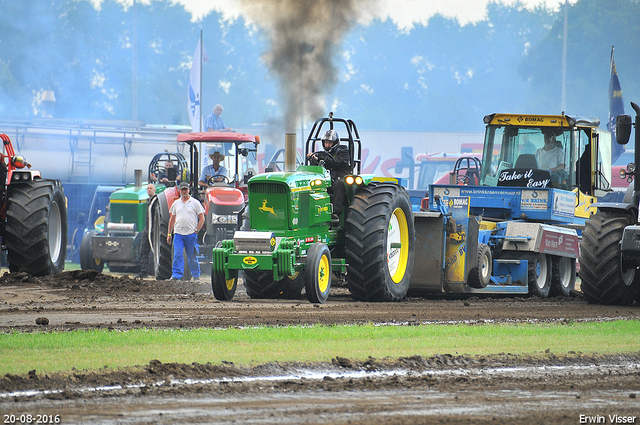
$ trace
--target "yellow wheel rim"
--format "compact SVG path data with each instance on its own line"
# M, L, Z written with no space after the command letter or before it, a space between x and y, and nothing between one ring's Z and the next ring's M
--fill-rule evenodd
M235 285L235 278L230 279L226 280L226 285L228 291L232 290Z
M318 287L321 293L326 292L328 287L331 270L330 272L330 268L328 258L326 255L323 255L320 260L318 270Z
M405 276L409 253L409 232L407 220L404 211L400 208L396 208L391 216L387 233L387 262L389 272L394 283L400 283Z

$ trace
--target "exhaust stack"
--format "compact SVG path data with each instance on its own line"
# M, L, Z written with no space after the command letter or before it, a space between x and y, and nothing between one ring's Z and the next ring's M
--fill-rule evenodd
M135 187L141 187L142 185L142 171L141 169L138 169L134 170L134 183Z
M297 133L285 133L285 162L284 167L286 172L294 172L296 167L296 160L297 138Z

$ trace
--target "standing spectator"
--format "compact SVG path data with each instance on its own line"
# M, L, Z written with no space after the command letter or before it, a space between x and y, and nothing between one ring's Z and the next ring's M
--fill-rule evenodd
M222 105L216 104L211 114L207 116L204 123L204 127L205 131L232 131L232 128L227 128L221 116L223 109Z
M200 267L196 257L199 252L199 246L197 240L197 233L203 227L205 220L204 213L204 209L201 203L189 195L189 186L185 181L179 184L180 198L175 200L172 205L169 212L170 216L168 227L167 243L171 245L172 241L171 233L175 231L173 242L173 263L171 281L179 281L184 276L184 269L183 248L186 252L188 263L192 278L194 282L200 282Z
M207 187L210 179L213 178L214 182L222 182L227 175L227 169L219 163L224 159L224 155L218 151L215 151L209 155L213 163L204 167L198 183L201 187Z
M139 278L143 278L148 276L149 272L150 252L149 231L149 225L148 214L146 217L146 225L142 233L141 245L140 252L140 265L141 263L140 273L136 276ZM147 193L150 201L155 196L156 192L155 186L153 183L149 183L146 188Z

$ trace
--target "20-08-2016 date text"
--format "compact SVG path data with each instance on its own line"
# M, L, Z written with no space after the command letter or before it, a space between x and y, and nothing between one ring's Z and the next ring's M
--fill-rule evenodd
M61 424L61 419L60 415L34 414L23 414L19 415L7 414L3 414L3 424Z

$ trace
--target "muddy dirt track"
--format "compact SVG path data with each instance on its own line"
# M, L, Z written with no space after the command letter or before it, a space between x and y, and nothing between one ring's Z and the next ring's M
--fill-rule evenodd
M0 377L0 412L4 423L25 423L32 414L33 421L58 417L61 423L310 423L333 424L512 423L568 424L589 423L640 423L640 342L637 353L623 356L605 356L547 352L531 357L504 354L483 357L443 355L394 359L353 360L335 356L329 364L266 364L246 369L232 364L165 364L153 359L141 369L55 374L33 373ZM639 320L640 308L590 305L577 292L574 297L546 299L515 297L449 299L412 297L400 303L353 303L346 288L334 287L326 305L313 305L304 300L249 300L241 286L233 302L223 303L214 300L209 284L132 279L127 276L75 271L45 278L35 278L21 274L4 274L0 279L0 332L64 331L82 329L183 328L300 324L385 323L410 325L459 322L467 323L596 321L618 319Z

